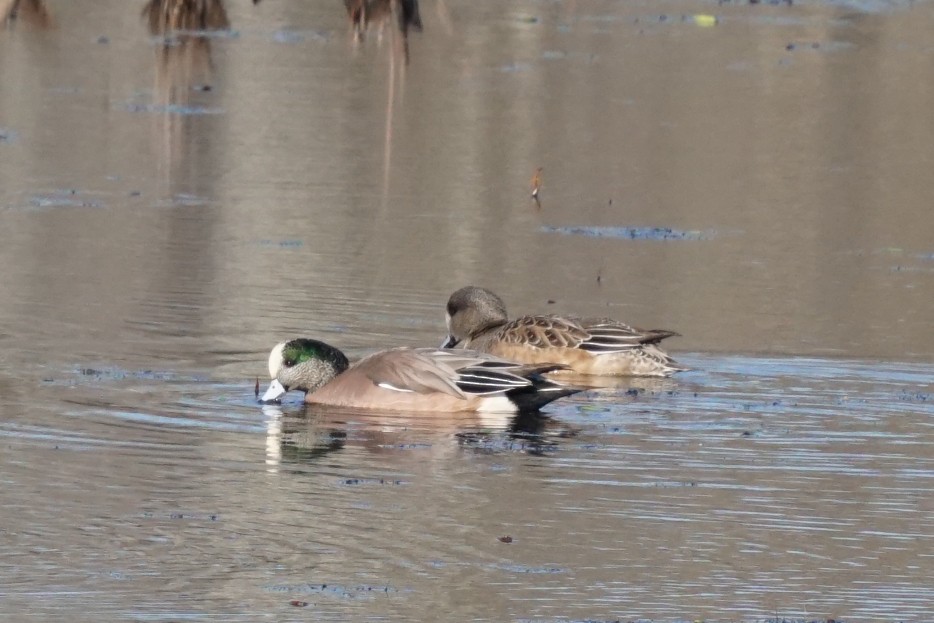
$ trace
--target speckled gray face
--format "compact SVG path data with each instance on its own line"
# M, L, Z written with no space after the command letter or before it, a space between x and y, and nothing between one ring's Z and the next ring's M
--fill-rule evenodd
M335 348L320 341L306 338L297 338L277 345L271 350L268 363L269 373L273 380L263 397L263 401L276 400L290 390L313 392L348 368L349 363L345 355Z

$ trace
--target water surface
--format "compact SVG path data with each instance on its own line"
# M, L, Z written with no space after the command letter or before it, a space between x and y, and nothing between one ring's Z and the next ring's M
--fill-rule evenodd
M424 0L424 31L408 33L408 63L398 31L375 26L355 42L340 3L206 3L210 11L168 29L138 1L0 3L6 22L0 36L0 608L4 620L152 621L369 620L601 621L623 619L739 621L781 620L922 621L933 619L934 259L932 90L929 86L933 5L928 2L807 2L801 3ZM299 334L325 339L355 358L384 346L439 344L447 295L470 282L500 291L513 311L600 315L681 332L668 348L693 370L667 380L622 380L553 404L543 418L416 416L304 409L296 395L279 407L259 407L252 392L273 343ZM540 204L531 200L528 183L542 166Z

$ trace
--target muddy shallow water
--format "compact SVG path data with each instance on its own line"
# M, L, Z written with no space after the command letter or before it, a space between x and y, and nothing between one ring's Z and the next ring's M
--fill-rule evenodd
M340 3L224 3L167 40L140 15L144 3L7 2L1 8L0 85L0 612L4 620L151 621L468 620L544 622L630 619L928 621L934 615L934 252L931 33L934 2L801 3L423 0L424 32L409 32L407 61L399 32L376 25L355 43ZM603 315L683 333L665 344L691 370L668 380L623 379L555 403L539 418L389 415L303 408L295 395L280 407L256 405L253 389L272 343L298 334L324 339L356 357L381 347L440 343L446 297L467 282L498 290L512 310ZM543 166L540 205L529 198L529 179Z

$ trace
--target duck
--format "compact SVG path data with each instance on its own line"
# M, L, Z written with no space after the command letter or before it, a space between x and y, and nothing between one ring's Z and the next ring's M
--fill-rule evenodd
M676 372L686 370L657 345L666 338L681 335L676 332L662 329L643 330L609 318L583 318L552 315L527 315L509 319L504 301L490 290L475 286L466 286L454 292L447 301L446 314L447 335L441 348L465 348L487 353L524 364L559 363L566 367L556 371L570 371L578 375L667 377Z
M542 375L566 367L555 363L522 364L472 350L404 347L380 351L365 357L352 365L339 349L317 339L299 338L279 343L270 352L268 363L272 380L261 402L277 401L289 390L303 391L307 403L368 410L521 413L534 412L556 399L574 394L584 389L554 382Z

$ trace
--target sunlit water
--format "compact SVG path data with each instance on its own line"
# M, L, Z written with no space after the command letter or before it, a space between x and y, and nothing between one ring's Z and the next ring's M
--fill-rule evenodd
M934 619L934 223L931 211L934 91L929 86L933 5L928 2L771 3L423 0L424 33L410 32L408 64L397 32L375 27L355 45L340 3L238 2L169 40L149 33L140 3L0 2L0 16L16 11L0 34L0 616L5 620L148 621L438 621L768 620L927 621ZM355 358L380 347L440 343L446 296L469 282L501 292L512 310L611 316L684 334L665 343L692 370L667 380L623 379L555 403L537 418L362 413L303 408L296 394L279 407L257 405L253 391L272 343L298 334L326 339ZM543 166L540 205L529 198L529 180Z

